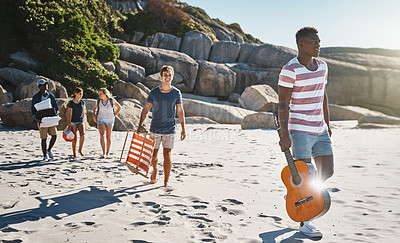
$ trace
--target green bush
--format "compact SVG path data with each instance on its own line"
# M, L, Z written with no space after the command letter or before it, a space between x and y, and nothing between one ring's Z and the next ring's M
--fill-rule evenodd
M115 62L119 54L119 49L109 41L110 33L120 33L122 29L118 27L121 17L107 6L103 0L76 0L72 1L64 0L53 1L23 0L16 0L16 6L18 10L18 30L23 37L23 41L30 51L36 55L40 63L39 72L43 75L58 81L64 85L70 94L76 86L84 88L86 97L97 98L97 90L102 87L111 88L118 79L116 74L107 71L101 66L100 61L110 61Z

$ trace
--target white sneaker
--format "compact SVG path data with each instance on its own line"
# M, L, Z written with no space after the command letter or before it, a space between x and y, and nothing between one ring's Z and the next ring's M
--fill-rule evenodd
M48 157L46 156L44 156L42 160L42 161L47 162L48 161Z
M299 231L305 235L314 238L322 238L322 233L317 229L312 220L307 220L309 221L301 222L300 224Z
M47 151L48 156L52 159L54 158L54 156L51 151Z

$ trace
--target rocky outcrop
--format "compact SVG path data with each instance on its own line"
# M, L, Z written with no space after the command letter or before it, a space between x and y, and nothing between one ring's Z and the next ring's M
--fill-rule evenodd
M188 117L193 116L197 116L206 117L216 122L226 124L240 124L243 118L247 115L255 113L256 112L240 108L226 105L209 103L203 101L188 99L183 98L183 106L185 111L185 115Z
M274 121L273 117L273 113L265 112L259 112L257 113L248 115L244 117L241 123L241 128L244 129L256 129L260 128L265 129L275 129Z
M258 111L265 111L274 112L278 107L279 101L278 94L268 85L254 85L247 87L238 100L240 104L243 108Z
M12 93L11 93L6 90L0 85L0 105L3 104L7 103L12 102L13 97Z
M169 34L165 33L157 33L155 34L147 37L145 41L145 45L148 47L160 48L163 49L175 51L179 51L181 46L182 38Z
M113 130L118 131L125 131L128 129L136 129L139 122L140 116L142 109L142 107L134 100L126 99L124 99L120 101L122 108L120 112L116 117ZM147 117L144 123L146 128L149 129L150 127L150 119L148 118ZM151 113L148 114L151 116Z
M36 75L31 73L28 73L18 69L14 68L0 68L0 79L1 79L8 82L15 86L17 86L23 83L29 83L35 80L36 79Z
M233 92L241 94L245 89L247 87L252 85L261 84L266 84L270 86L277 91L277 82L279 78L280 68L261 68L253 67L248 64L242 63L237 63L233 64L227 64L236 74L236 84Z
M198 95L209 96L221 96L225 97L229 96L232 92L236 84L236 74L230 69L226 65L205 61L198 61L199 67L196 84L194 91L194 93Z
M116 65L116 72L119 78L125 81L135 84L142 81L144 79L145 75L145 69L142 67L138 65L131 63L119 60L117 60Z
M48 92L54 94L56 98L68 98L68 94L66 88L59 83L59 82L51 80L47 78L41 77L37 77L36 79L30 82L23 83L18 86L15 91L14 95L14 99L17 100L21 100L27 98L32 98L38 91L39 93L39 89L37 86L37 80L39 80L39 78L43 78L47 80L48 82Z
M33 121L31 110L31 105L32 99L28 98L26 99L20 100L16 102L4 104L0 107L0 116L2 121L5 126L10 127L19 127L29 129L35 128ZM69 124L67 119L68 115L67 109L67 105L70 99L57 99L57 105L60 112L59 116L62 118L59 123L57 127L58 130L62 130ZM87 129L89 126L89 122L85 121Z
M146 77L142 82L144 85L150 89L152 89L161 85L162 83L160 74L159 72L157 73L153 74ZM180 74L176 73L175 72L173 79L171 83L174 86L178 86L183 83L183 78Z
M261 45L257 44L246 43L242 45L239 56L238 61L239 62L247 63L256 65L257 67L266 68L272 67L281 68L290 60L297 56L296 51L287 47L271 45L272 44L265 44Z
M118 10L118 11L126 13L129 12L136 12L144 10L139 2L141 1L130 1L112 0L106 0L106 3L111 6L114 10Z
M185 123L188 124L218 124L218 123L206 117L194 116L190 116L192 117L185 117ZM176 124L179 124L179 119L177 119Z
M236 62L237 58L238 58L241 46L241 44L237 42L229 41L220 41L218 42L214 42L213 46L212 47L209 59L210 62L223 63L232 63Z
M132 83L119 80L118 82L114 84L113 93L115 95L122 98L126 98L139 100L140 103L144 105L147 98L148 94L136 85Z
M398 117L382 115L380 116L364 116L358 119L358 123L359 125L364 124L377 124L396 125L400 125L400 118Z
M109 61L110 62L103 62L101 63L104 68L108 71L113 72L115 72L116 68L113 62Z
M97 102L97 99L83 99L85 103L86 109L87 120L90 126L95 127L96 125L93 118L93 111L95 106Z
M33 55L24 50L22 50L10 55L10 57L11 61L19 67L21 67L24 69L35 71L37 71L38 67L39 67L39 63Z
M360 118L364 116L380 116L385 114L379 112L370 110L365 108L353 106L343 106L332 104L329 105L330 119L331 121L346 120L357 120Z
M120 50L120 59L139 65L145 68L146 72L146 75L157 73L163 65L170 65L174 67L174 72L180 74L183 78L183 82L175 86L183 92L192 92L194 88L198 69L198 64L191 58L186 54L173 51L154 48L143 47L132 44L120 43L118 46Z
M185 53L191 57L196 60L208 60L209 58L212 42L211 38L202 32L198 31L188 31L190 32L186 32L183 38L182 43L179 51Z

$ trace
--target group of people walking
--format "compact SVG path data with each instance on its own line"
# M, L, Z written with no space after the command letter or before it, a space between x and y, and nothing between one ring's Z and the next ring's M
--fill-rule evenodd
M312 158L316 164L318 177L322 182L333 176L333 155L330 137L332 133L329 124L329 117L328 100L325 87L327 83L328 66L326 62L317 58L320 50L320 41L317 29L310 27L306 27L299 30L296 34L296 41L298 49L298 55L287 63L282 69L278 80L279 106L279 121L282 133L279 143L282 151L291 148L294 158L311 164ZM151 91L148 97L141 114L137 130L138 132L145 131L143 124L151 107L152 109L152 118L150 132L156 135L155 147L152 160L153 171L150 178L150 183L155 183L157 175L158 152L161 144L163 145L164 165L164 185L167 187L172 166L171 151L174 145L175 135L175 116L177 115L182 128L180 136L181 141L186 138L184 112L182 106L182 99L181 92L170 84L175 73L171 66L162 66L160 73L162 84ZM104 157L108 156L111 143L111 132L114 122L114 118L121 108L117 101L111 97L109 92L105 89L99 89L99 99L94 109L94 119L97 123L100 136L100 142ZM79 130L79 152L83 157L84 131L85 104L81 99L84 91L78 87L74 92L68 106L69 113L68 126L76 135ZM54 157L51 151L56 139L56 132L55 128L40 128L41 143L44 160ZM51 103L58 112L54 96L47 92L47 81L39 80L37 84L40 90L33 98L32 105L32 113L40 127L40 122L35 115L34 104L45 99L51 99ZM311 219L300 223L299 231L311 237L322 237L322 233L318 230ZM77 136L71 146L76 157ZM49 147L45 147L47 134L51 135ZM116 112L113 111L113 105L117 108ZM104 138L104 133L106 137L106 144Z
M115 99L111 97L111 93L105 88L98 89L99 98L97 101L93 111L93 120L96 122L100 137L100 143L102 150L102 158L109 156L111 145L111 132L114 124L115 118L121 110L121 106ZM43 156L43 162L55 157L51 151L56 141L57 135L57 130L56 126L46 127L41 127L41 116L37 116L39 112L34 105L49 98L51 101L51 110L54 110L55 115L59 115L59 110L56 101L55 96L48 91L48 82L41 78L37 83L39 91L32 99L31 111L35 122L40 131L41 145ZM83 148L85 137L85 131L86 109L85 102L83 99L83 88L76 87L67 106L67 116L68 124L67 129L71 131L74 135L72 146L73 158L77 157L76 150L78 139L78 132L79 134L79 144L78 153L84 158ZM47 148L47 137L48 133L51 137L49 146Z

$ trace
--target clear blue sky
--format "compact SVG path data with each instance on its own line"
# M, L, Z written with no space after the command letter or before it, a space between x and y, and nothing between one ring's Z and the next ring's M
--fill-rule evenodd
M318 28L322 47L340 46L351 47L374 48L400 49L400 0L316 0L312 1L302 0L277 0L273 1L267 0L250 0L246 1L232 0L182 0L190 5L202 8L212 18L218 18L228 24L239 23L245 33L251 34L264 42L296 49L294 37L297 30L305 26L312 26Z

